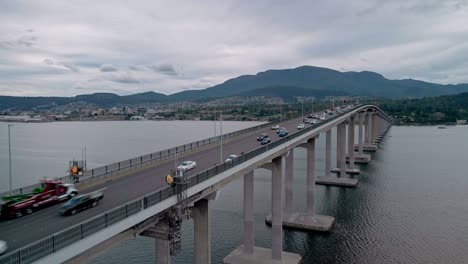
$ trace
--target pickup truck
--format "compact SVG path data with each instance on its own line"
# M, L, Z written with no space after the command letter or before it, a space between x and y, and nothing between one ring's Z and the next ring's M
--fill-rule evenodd
M100 200L104 197L103 191L106 189L104 188L90 193L77 196L73 198L63 205L59 210L59 214L62 215L73 215L80 211L87 209L91 207L94 207L98 205Z
M78 194L78 192L73 184L65 184L60 181L50 180L42 180L40 188L35 189L32 193L1 197L1 203L0 216L3 218L19 218L26 214L30 214L35 211L50 205L64 201L73 197Z

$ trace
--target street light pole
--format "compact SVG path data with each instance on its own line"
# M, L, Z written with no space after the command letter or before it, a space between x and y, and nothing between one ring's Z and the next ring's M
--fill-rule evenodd
M302 119L301 123L304 122L304 118L303 113L304 110L303 105L303 99L301 99L302 109Z
M8 136L9 154L9 194L11 197L12 193L12 177L11 154L11 145L10 130L11 126L14 126L10 124L8 124Z
M223 161L223 140L222 123L223 119L222 115L222 111L221 110L220 117L220 160L221 164Z
M215 137L217 133L216 128L216 111L214 110L213 114L214 128L214 135Z
M282 121L282 103L280 106L280 124Z

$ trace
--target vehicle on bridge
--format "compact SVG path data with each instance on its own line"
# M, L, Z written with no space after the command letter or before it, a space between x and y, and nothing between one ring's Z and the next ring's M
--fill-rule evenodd
M236 159L240 156L239 155L233 154L229 156L225 161L227 163L231 163Z
M264 138L261 142L261 145L265 145L271 142L270 138L266 137L268 138Z
M273 130L276 130L280 128L280 126L278 125L274 125L270 128Z
M279 134L282 130L286 130L286 128L284 127L279 127L281 128L277 129L276 133Z
M0 255L4 254L3 253L7 251L8 247L7 248L7 243L4 241L0 240Z
M288 135L288 131L287 130L283 130L277 135L280 137L284 137Z
M261 141L265 139L266 138L268 138L268 134L264 133L263 133L257 137L257 141Z
M182 164L177 167L177 170L182 171L187 171L195 168L197 164L195 161L184 161Z
M105 188L90 193L77 196L76 196L63 205L59 210L59 214L62 215L73 215L80 211L93 207L97 206L99 204L99 200L103 199L104 195L103 192Z
M73 184L65 184L60 181L48 180L41 180L41 187L35 189L32 193L1 197L1 201L5 202L1 205L0 215L2 218L21 217L26 214L30 214L34 211L47 206L69 199L78 194L77 190Z
M299 124L297 127L298 130L301 130L305 128L305 124Z

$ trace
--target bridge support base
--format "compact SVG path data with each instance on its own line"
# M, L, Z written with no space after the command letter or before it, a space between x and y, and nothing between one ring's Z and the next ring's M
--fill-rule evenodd
M346 174L355 175L361 174L360 173L360 172L359 168L354 168L352 169L346 168L345 171ZM338 175L341 171L341 169L339 168L334 168L330 171L333 173L338 173ZM356 180L357 182L357 179Z
M339 177L341 178L335 177L328 177L320 176L322 177L317 177L315 183L319 185L327 185L345 187L355 187L357 186L358 180L357 179L345 178Z
M335 218L331 216L320 215L316 215L312 216L302 213L294 213L290 215L283 217L283 227L287 228L311 231L329 232L334 226L335 222ZM269 225L271 225L271 215L269 215L265 218L265 222Z
M370 163L371 159L371 156L367 154L363 154L361 155L357 152L356 151L354 155L355 163L360 164L366 164ZM346 157L346 162L349 163L349 156Z
M359 175L360 173L360 169L358 168L349 168L345 170L346 175L347 174L354 175Z
M287 252L282 252L282 260L272 260L272 253L271 249L264 248L260 247L254 247L254 250L252 254L245 254L244 252L243 245L240 245L227 256L223 260L223 264L298 264L302 262L302 258L299 254Z
M370 152L376 152L378 148L376 144L369 144L367 143L363 145L363 151ZM359 149L359 145L355 145L355 151L358 151Z

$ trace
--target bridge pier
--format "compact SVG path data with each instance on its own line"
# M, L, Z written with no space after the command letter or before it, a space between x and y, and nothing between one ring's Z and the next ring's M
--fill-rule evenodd
M322 215L315 215L315 183L316 179L315 172L315 147L318 136L308 140L308 142L300 146L305 147L307 152L307 183L306 200L307 208L306 213L292 212L292 203L287 202L284 209L283 222L282 221L283 227L311 231L322 231L327 232L331 230L334 225L335 221L334 217ZM290 171L287 169L293 167L293 160L289 160L289 156L286 160L286 172L292 174L292 169ZM264 219L268 225L272 224L271 214ZM286 175L286 183L288 183L288 179L293 177ZM290 207L287 206L290 204ZM291 187L292 183L290 183Z
M160 222L152 227L144 231L139 235L143 236L155 238L155 264L170 264L171 257L170 254L170 246L169 227L166 222Z
M349 161L349 167L346 171L347 174L355 175L360 174L360 169L355 167L355 161L354 144L354 140L355 122L355 118L356 117L352 116L349 118L348 127L348 148L347 146Z
M364 120L366 113L364 112L359 112L358 115L359 120L358 123L358 144L354 146L354 150L356 150L359 152L355 153L355 163L366 164L368 164L371 160L371 156L368 154L364 154L363 147L364 141L364 137L363 130Z
M346 187L355 187L359 181L357 179L345 178L346 170L346 124L342 123L337 126L337 167L331 170L331 172L337 173L338 177L327 176L317 177L316 184L325 185L339 186Z
M195 264L202 264L211 263L211 252L210 248L211 244L210 234L211 236L210 227L210 221L209 200L205 199L202 199L194 203L193 211L194 225L194 244Z
M330 177L331 175L331 132L332 132L330 128L326 133L326 143L325 160L325 175L326 177Z
M272 213L272 248L270 249L253 246L253 235L247 234L248 230L244 229L244 245L239 246L223 259L223 263L228 264L273 263L301 263L301 256L295 253L283 252L282 219L283 219L282 208L282 157L278 157L273 159L271 163L265 165L264 168L270 169L272 172L272 182L271 199L272 203L271 207ZM252 183L251 187L247 187L244 182L244 207L247 203L248 209L244 208L244 213L246 214L252 215L252 233L253 231L253 174L251 181L250 176L246 175L244 178L248 184ZM250 219L245 221L244 225L250 225Z
M377 151L378 146L374 143L373 132L373 116L375 116L375 112L369 111L365 116L365 138L363 146L363 151L368 152L373 152ZM356 145L355 148L356 150Z
M285 182L285 201L284 214L286 217L291 215L293 207L293 185L294 177L293 173L294 157L294 149L292 149L287 153L286 157L285 168L286 175L284 176L286 177Z

